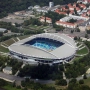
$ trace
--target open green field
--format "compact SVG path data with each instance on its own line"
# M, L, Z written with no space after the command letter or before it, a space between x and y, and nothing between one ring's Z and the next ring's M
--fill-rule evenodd
M81 54L87 54L88 53L88 49L85 47L82 49L77 51L77 54L83 55Z
M18 89L10 85L5 86L3 88L7 90L20 90L22 89Z
M0 46L0 52L4 52L5 53L9 52L8 48L4 48L3 46Z

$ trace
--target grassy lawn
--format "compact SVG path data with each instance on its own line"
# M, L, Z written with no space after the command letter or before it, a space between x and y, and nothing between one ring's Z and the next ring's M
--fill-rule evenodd
M5 53L9 52L8 48L4 48L3 46L0 46L0 50L1 52L5 52Z
M3 42L9 46L14 43L16 43L12 40L14 39L10 39Z
M90 77L86 79L84 79L84 84L90 86Z
M74 61L77 61L81 59L82 57L83 59L83 56L80 56L76 57L68 63L73 64Z
M61 86L53 84L47 84L47 86L51 86L56 88L56 90L65 89L68 87L66 86Z
M88 53L88 49L86 47L82 49L77 51L77 54L81 54L79 55L83 54L87 54Z
M22 89L17 89L17 88L10 86L12 85L9 85L2 87L7 90L20 90Z
M82 56L80 57L76 57L75 56L74 61L76 61L80 59L84 57Z

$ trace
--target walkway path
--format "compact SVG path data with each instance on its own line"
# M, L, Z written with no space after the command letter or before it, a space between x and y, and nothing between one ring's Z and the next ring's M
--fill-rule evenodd
M17 76L19 72L19 70L18 70L14 76ZM20 67L22 68L26 65L24 64Z
M9 48L8 47L4 45L1 43L1 46L5 48Z
M20 40L17 36L17 40L20 41Z
M16 42L14 38L11 39L15 42Z

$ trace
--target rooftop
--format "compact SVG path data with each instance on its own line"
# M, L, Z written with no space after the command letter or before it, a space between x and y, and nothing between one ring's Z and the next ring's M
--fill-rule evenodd
M3 69L6 70L11 71L12 69L12 67L7 66Z
M40 34L32 36L28 38L27 38L15 43L16 44L12 44L9 48L9 50L14 52L19 53L26 56L30 56L40 58L56 59L65 58L68 56L73 55L75 53L76 47L75 43L72 38L64 34L56 33L42 33L44 34ZM65 43L65 44L59 47L54 50L49 51L35 47L34 47L30 45L21 45L24 43L28 41L34 39L32 38L37 38L35 37L40 37L49 38L55 40L61 41L61 42ZM70 51L69 52L65 54L66 51Z

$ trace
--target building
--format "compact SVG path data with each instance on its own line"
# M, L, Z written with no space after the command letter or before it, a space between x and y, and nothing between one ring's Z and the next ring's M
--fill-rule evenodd
M4 28L0 28L0 32L5 32L7 29Z
M82 0L82 4L83 3L85 4L90 3L90 0Z
M80 31L84 31L88 29L89 31L90 25L90 19L88 20L83 23L82 23L78 26L80 30Z
M12 67L5 66L7 67L3 68L3 72L7 74L12 74Z
M57 25L59 25L65 27L72 28L76 28L77 24L66 22L61 21L57 21L56 24Z
M75 55L77 49L75 41L69 36L65 34L55 33L42 33L44 34L40 34L34 35L32 36L22 40L15 43L10 46L9 45L9 49L11 56L18 59L26 62L30 64L36 64L40 63L53 65L51 64L60 64L64 62L64 63L68 63ZM69 52L66 52L67 51Z
M36 9L37 12L41 12L46 13L49 11L45 8L40 8Z
M28 9L28 10L32 10L33 8L33 6L29 6Z
M39 5L35 5L33 8L33 9L37 9L41 7Z
M46 22L50 24L51 22L52 24L52 19L47 17L46 18ZM45 22L45 17L41 17L39 20L42 22Z
M55 12L59 14L67 15L67 13L59 10L60 9L56 9Z

